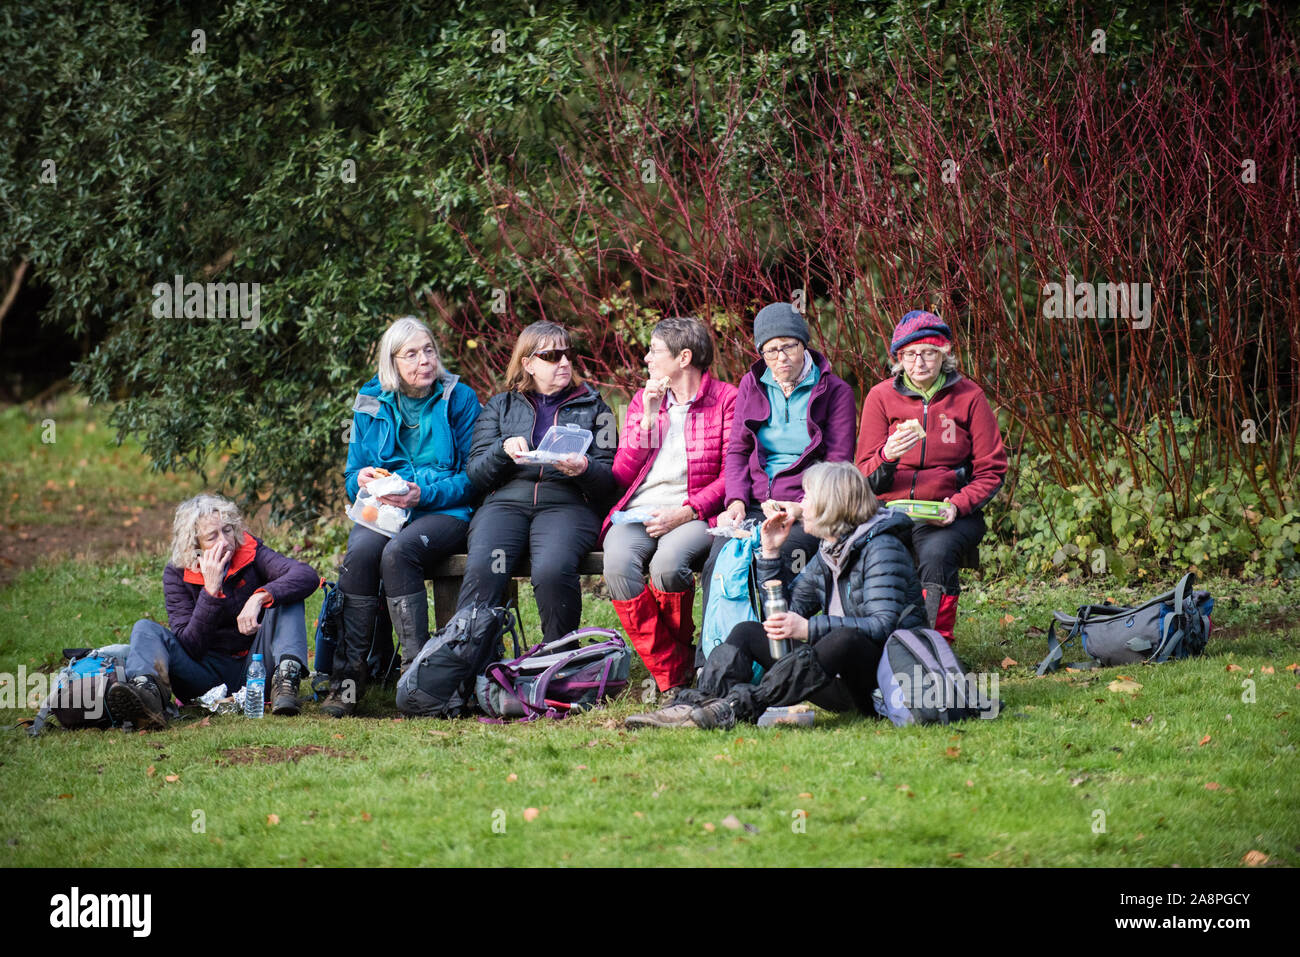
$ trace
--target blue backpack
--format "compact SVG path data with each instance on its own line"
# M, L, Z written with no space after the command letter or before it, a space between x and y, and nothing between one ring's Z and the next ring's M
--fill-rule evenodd
M757 589L754 580L753 556L760 543L760 530L756 527L748 538L732 538L726 541L719 553L714 565L708 606L704 609L701 648L706 660L719 645L724 643L735 626L743 622L761 620L756 599ZM764 670L756 662L753 666L753 682L757 683Z

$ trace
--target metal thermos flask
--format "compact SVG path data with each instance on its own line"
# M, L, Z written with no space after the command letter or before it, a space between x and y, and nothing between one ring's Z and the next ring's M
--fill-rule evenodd
M763 583L764 594L763 599L765 614L765 620L789 610L783 593L782 584L777 578ZM771 655L775 660L779 660L790 652L790 643L788 639L777 639L769 637L769 647Z

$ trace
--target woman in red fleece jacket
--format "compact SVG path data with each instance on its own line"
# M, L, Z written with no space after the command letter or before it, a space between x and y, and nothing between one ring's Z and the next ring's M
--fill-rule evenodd
M958 573L961 555L979 542L987 528L981 510L1002 487L1008 463L997 420L982 389L961 375L951 352L953 333L940 317L930 312L913 311L906 314L894 329L889 352L895 363L891 376L871 389L863 404L855 461L880 500L911 499L943 501L949 506L943 519L916 524L912 542L931 626L952 642L960 584ZM909 420L919 421L924 435L899 425Z

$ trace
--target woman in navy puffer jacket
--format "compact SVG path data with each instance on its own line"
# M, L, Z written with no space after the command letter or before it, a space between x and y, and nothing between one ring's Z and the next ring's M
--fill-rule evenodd
M629 717L628 726L727 728L740 721L755 721L765 709L810 700L828 709L871 712L877 669L886 639L896 629L926 626L920 585L908 547L912 523L905 515L879 507L865 477L849 462L814 464L804 476L803 526L822 540L819 552L789 588L779 550L793 522L788 514L773 515L762 525L762 552L756 564L760 581L781 578L788 594L789 610L763 621L741 623L708 659L697 688L679 694L672 705L652 714ZM790 640L794 650L777 661L769 650L769 638ZM759 685L750 684L754 662L766 670Z

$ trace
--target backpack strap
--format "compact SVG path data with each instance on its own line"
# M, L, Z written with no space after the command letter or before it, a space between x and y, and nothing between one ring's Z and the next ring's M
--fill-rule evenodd
M1161 641L1155 652L1148 658L1151 662L1162 663L1175 656L1191 624L1188 620L1185 604L1194 587L1195 581L1194 574L1190 572L1182 577L1173 592L1174 602L1174 611L1166 617L1162 628Z

